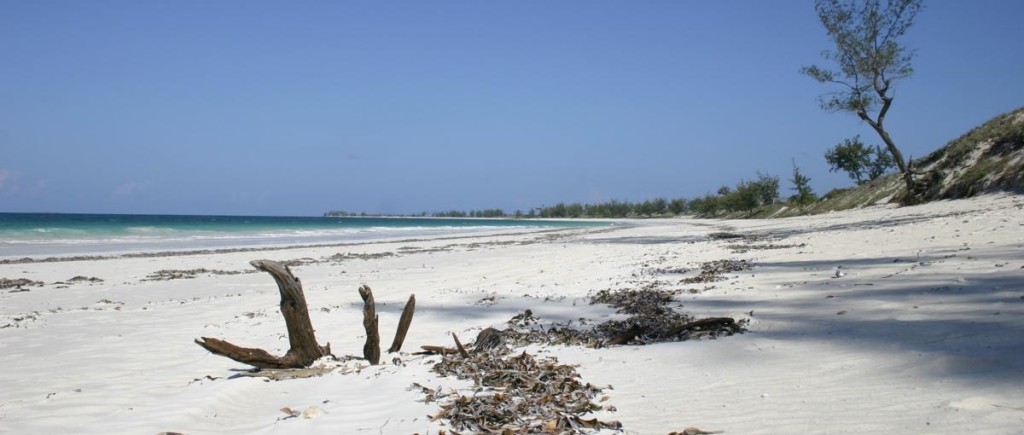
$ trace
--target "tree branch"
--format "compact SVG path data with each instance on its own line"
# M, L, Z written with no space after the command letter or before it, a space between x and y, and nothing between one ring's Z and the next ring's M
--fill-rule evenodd
M195 340L196 344L213 353L259 368L296 368L307 367L317 359L330 354L330 346L321 346L317 343L300 282L287 267L271 260L256 260L249 263L255 267L270 274L276 282L281 296L280 309L285 321L289 339L290 348L283 357L276 357L261 349L241 347L222 340L206 337Z
M412 320L415 309L415 295L411 294L402 312L397 330L392 344L387 351L388 353L400 351Z

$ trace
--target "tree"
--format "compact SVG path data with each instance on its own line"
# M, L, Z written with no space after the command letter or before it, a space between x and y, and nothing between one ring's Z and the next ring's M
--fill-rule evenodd
M885 128L884 121L893 101L892 86L894 82L912 76L913 70L911 62L914 53L896 41L907 31L922 8L922 0L886 0L883 5L880 0L817 0L814 7L836 50L823 52L824 58L836 62L838 70L823 69L817 66L803 67L800 72L822 83L839 85L840 90L821 99L822 108L827 111L841 111L854 113L879 135L903 177L910 196L916 193L911 169Z
M877 145L875 145L872 150L874 156L869 165L868 172L868 176L869 180L873 180L884 174L896 166L895 162L890 154Z
M825 158L830 167L830 172L845 171L859 186L882 175L894 166L893 158L879 146L870 147L864 145L860 140L858 135L851 139L847 139L826 152Z
M677 215L683 214L687 209L687 201L681 198L677 198L672 200L669 204L669 210L672 214Z
M796 191L796 194L790 197L790 202L800 206L804 206L812 203L816 200L816 196L813 192L809 184L810 178L802 174L795 163L795 159L793 159L793 177L790 181L794 184L794 187L790 189Z
M776 176L771 176L758 173L758 179L755 184L757 191L759 203L762 205L769 205L775 203L779 198L779 178Z

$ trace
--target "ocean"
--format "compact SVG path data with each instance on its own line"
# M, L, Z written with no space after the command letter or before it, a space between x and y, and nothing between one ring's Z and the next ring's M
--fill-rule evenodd
M553 228L567 228L613 225L609 222L494 219L348 217L201 216L197 215L67 214L38 213L0 213L0 257L51 256L109 254L138 252L219 249L250 247L323 244L433 238L466 235L496 234Z

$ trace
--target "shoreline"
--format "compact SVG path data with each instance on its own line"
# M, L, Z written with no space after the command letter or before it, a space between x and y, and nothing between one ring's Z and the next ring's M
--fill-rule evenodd
M666 433L691 427L737 433L1013 432L1021 424L1019 392L1024 386L1019 337L1024 333L1024 231L1024 196L998 195L902 208L875 208L775 220L669 219L603 228L554 229L513 234L186 253L148 256L0 264L0 278L24 279L43 284L0 289L0 363L9 368L0 375L0 433L79 433L349 433L359 431L436 434L445 427L429 418L441 410L416 384L435 390L473 392L472 381L440 377L431 369L441 357L411 354L423 345L452 345L451 332L468 344L484 327L507 328L509 319L529 309L543 326L571 322L579 328L624 317L607 306L588 303L594 293L606 289L656 288L677 292L670 307L694 317L729 317L748 322L746 333L714 339L603 347L532 345L514 351L575 365L581 381L603 389L595 401L602 409L584 417L621 422L626 433ZM288 346L274 281L248 264L260 257L295 262L290 268L302 282L317 340L342 358L333 371L317 378L271 381L237 375L249 367L206 352L192 342L199 337L213 337L283 355ZM383 342L390 339L407 296L415 293L418 307L401 353L385 354L379 367L348 357L362 349L361 301L355 289L364 284L374 289ZM748 262L753 269L725 272L721 280L699 281L703 265L723 260ZM283 408L310 412L313 418L291 417Z
M462 240L463 239L541 234L587 230L607 230L612 227L606 228L594 227L596 228L549 228L507 233L483 234L476 234L460 236L445 236L430 238L417 238L390 240L357 241L334 243L311 244L257 245L245 247L189 250L164 250L131 252L105 255L101 254L91 255L43 256L29 256L14 258L6 258L0 257L0 265L13 264L51 263L77 261L93 261L138 258L168 257L224 254L246 252L279 251L320 248L354 247L365 245L400 243L413 243L431 241ZM618 228L628 228L628 226L623 226Z

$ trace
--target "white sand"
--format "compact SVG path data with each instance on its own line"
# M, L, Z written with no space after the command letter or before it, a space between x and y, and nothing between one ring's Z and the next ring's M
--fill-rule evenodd
M428 368L437 357L398 355L405 365L368 366L356 360L323 377L272 382L246 377L228 379L246 366L206 352L191 341L206 335L283 354L287 347L275 283L267 274L201 275L194 279L146 282L147 275L161 269L249 270L251 259L319 259L338 253L399 253L385 258L311 264L292 268L302 280L320 343L330 342L336 356L362 353L360 284L369 284L376 294L385 348L408 293L417 294L417 310L404 352L425 344L450 345L450 331L469 342L482 327L499 326L526 307L548 322L585 317L602 322L612 310L586 304L587 294L605 288L628 288L659 279L672 288L705 287L676 285L682 276L651 273L656 268L696 268L702 261L747 258L757 266L698 294L681 294L682 310L694 315L751 318L750 333L715 340L606 348L554 347L535 350L576 365L585 382L614 387L607 392L616 411L596 415L622 422L627 433L656 434L691 427L735 433L1024 433L1024 196L1001 195L906 208L883 207L811 217L752 221L656 220L613 231L571 230L548 234L169 257L0 265L0 277L39 280L47 284L27 292L0 291L0 328L0 361L0 432L9 433L406 433L436 433L443 427L427 418L439 409L409 385L464 387L468 384L435 377ZM769 243L796 247L735 252L726 247L734 241L708 239L709 232L722 231L776 236ZM102 278L104 282L58 288L53 284L80 275ZM321 414L308 418L287 418L281 407ZM404 253L402 247L428 248L450 245L445 251ZM489 243L526 240L526 244Z

